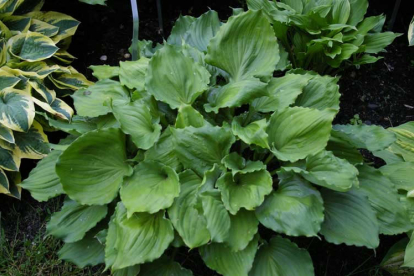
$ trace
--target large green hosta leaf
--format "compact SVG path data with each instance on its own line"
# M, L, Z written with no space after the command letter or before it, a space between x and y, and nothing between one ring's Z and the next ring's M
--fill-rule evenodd
M248 114L243 114L233 118L232 125L232 131L234 135L235 135L247 144L254 144L259 146L263 148L269 148L268 139L268 135L266 131L268 124L266 119L262 119L257 121L252 122L246 126L243 127L243 122Z
M398 163L387 165L380 168L380 171L391 180L397 189L407 191L407 196L412 197L414 196L414 162L398 162Z
M184 38L187 43L192 46L203 52L207 51L207 47L210 41L216 34L220 27L220 22L217 11L210 10L199 17L190 25L185 33Z
M167 40L169 44L181 46L182 45L182 41L184 38L185 33L186 33L190 26L190 25L197 19L191 16L184 16L180 15L176 22L171 31L171 33Z
M180 160L187 168L191 168L201 176L204 175L204 172L212 168L214 164L221 164L221 160L228 154L231 146L235 142L235 138L228 127L214 127L210 125L206 125L200 128L188 127L181 129L170 129L172 130L175 143L175 150Z
M312 76L308 75L292 74L286 74L288 75L278 78L272 78L268 84L267 89L269 96L262 97L254 100L252 103L252 107L256 110L262 112L272 112L280 110L293 104L298 96L301 94L304 88L308 83Z
M45 201L56 196L64 193L63 188L57 175L55 171L55 166L58 159L62 151L54 150L46 157L40 161L37 165L30 173L29 177L23 181L20 185L23 188L30 191L32 197L39 201Z
M230 216L221 199L220 191L216 190L212 190L208 191L204 191L200 196L200 199L202 204L203 214L205 218L206 222L206 226L210 234L212 242L220 243L229 238L231 222Z
M201 179L191 170L186 170L180 174L181 191L179 197L175 200L173 205L168 210L168 214L175 228L182 238L185 244L190 248L198 247L207 243L210 239L210 234L207 228L207 222L205 217L203 216L202 211L197 208L197 195L198 189L201 183Z
M179 108L182 104L191 104L195 101L197 97L205 91L209 82L210 74L206 69L192 59L185 56L181 51L177 51L175 47L167 44L163 48L159 49L151 59L149 63L148 71L146 77L146 84L148 92L153 95L156 99L164 102L170 105L171 108L175 109Z
M139 275L142 276L191 276L194 274L189 270L184 268L178 263L166 257L161 257L161 258L150 263L142 265L141 268Z
M56 171L59 177L63 187L68 196L82 204L94 205L92 204L102 205L111 202L117 195L124 176L129 175L134 171L126 162L125 141L125 137L119 129L103 129L89 132L80 137L65 150L60 157L56 165Z
M360 173L359 178L361 190L366 194L374 210L376 211L381 234L394 235L402 233L411 230L413 227L409 220L408 214L403 204L400 200L400 196L397 191L397 190L389 178L385 177L380 171L366 165L357 168Z
M177 116L175 124L176 129L177 128L184 128L188 126L192 126L197 128L200 127L204 126L206 122L204 119L203 115L202 115L195 109L191 106L190 105L180 106Z
M251 79L243 80L236 82L231 82L227 85L216 88L210 91L208 99L209 103L204 105L205 110L208 112L213 112L218 113L219 108L232 107L239 107L244 104L248 103L252 101L256 98L269 95L266 89L266 84L257 79L253 78Z
M145 160L151 160L159 162L172 168L176 170L176 171L180 171L179 168L182 167L176 153L174 149L174 137L173 139L171 128L167 128L162 134L157 142L149 150L145 152Z
M396 134L397 140L390 146L389 150L394 153L403 156L404 160L410 162L414 162L414 122L409 122L404 124L397 127L389 128L388 130Z
M93 206L81 205L75 201L71 200L66 200L61 210L61 211L54 213L47 225L47 234L62 239L66 243L71 243L76 242L84 238L86 232L93 228L100 221L107 215L107 206Z
M237 174L234 178L231 172L226 173L219 178L216 184L221 192L223 202L227 210L234 215L242 208L249 210L253 210L262 204L265 196L269 194L272 190L272 186L273 182L270 173L266 170L262 170L244 174Z
M47 59L51 57L56 53L58 49L52 39L39 33L31 32L16 35L9 41L10 45L10 53L16 57L31 62L43 60Z
M357 148L351 143L345 139L340 137L338 137L337 132L333 131L329 140L326 149L327 151L331 151L335 156L340 158L346 160L353 165L362 164L363 162L363 157Z
M11 90L4 90L0 91L0 124L6 127L16 131L23 132L27 132L33 122L35 114L33 99L29 95L22 91L13 89Z
M173 227L170 221L164 217L164 210L154 214L142 213L137 213L128 219L126 209L122 203L118 203L114 217L109 224L109 228L106 240L105 257L106 266L116 270L131 266L136 264L140 264L153 261L162 255L174 238L174 232Z
M227 169L231 170L233 176L234 176L239 173L240 174L244 174L262 170L266 169L266 165L265 165L260 161L255 161L247 160L247 161L241 156L234 152L230 153L230 154L223 158L222 162L223 164Z
M98 81L95 85L93 85L86 89L81 89L75 92L72 96L74 100L74 104L78 115L82 116L91 117L95 117L109 113L111 109L110 101L117 104L129 102L129 93L127 89L123 87L120 83L112 80L107 79L107 80Z
M134 212L142 212L155 213L163 209L170 207L173 203L175 198L179 196L180 190L180 185L178 176L173 169L160 163L151 161L145 161L140 163L134 168L134 172L132 176L125 179L120 193L122 201L127 210L128 216L130 218Z
M383 50L387 46L391 44L394 40L396 38L402 35L402 34L395 33L391 32L386 32L382 33L370 33L365 36L363 44L365 47L365 52L375 54Z
M330 189L342 192L349 190L354 186L358 186L358 170L347 161L334 156L330 151L322 151L317 154L308 156L306 159L305 164L301 164L301 162L296 163L286 167L282 167L281 171L292 171L299 174L310 182Z
M141 57L138 61L130 61L120 62L119 77L121 84L126 86L131 89L136 89L139 91L143 91L145 88L145 78L149 62L149 59L145 57Z
M73 243L67 243L59 250L58 254L60 259L72 262L77 266L81 268L89 265L94 266L99 264L104 263L104 247L97 239L93 237L92 233L91 233L81 240Z
M210 42L207 53L206 62L219 68L229 73L232 81L236 81L248 79L252 77L269 77L274 70L279 58L279 50L272 27L267 19L261 11L248 11L239 15L230 17L226 24L222 25L216 36Z
M133 141L138 148L144 149L148 149L153 146L158 139L160 135L161 131L161 125L158 124L158 118L152 118L151 112L149 107L145 102L140 100L137 100L133 102L127 102L119 104L115 103L112 107L113 114L120 124L122 129L125 134L130 134Z
M267 130L270 149L275 155L280 160L293 162L319 152L326 147L330 134L332 121L336 112L331 109L320 111L321 110L299 107L290 107L283 110L276 112L271 116Z
M229 246L234 252L240 251L245 249L248 245L254 238L258 230L259 221L256 217L254 212L242 209L235 215L230 215L231 221L231 226L229 230L229 234L225 240L225 244Z
M333 132L335 136L343 139L358 148L362 148L367 149L371 151L379 151L384 149L391 145L395 140L395 135L379 126L369 125L333 125Z
M344 243L348 245L365 246L369 248L376 248L379 244L379 226L375 212L372 208L367 198L359 192L353 190L346 192L338 192L327 189L322 189L321 192L324 202L325 212L325 218L320 232L325 238L329 242L336 244Z
M256 209L256 215L261 223L268 228L280 233L286 234L290 236L316 236L321 228L321 224L324 219L324 213L323 201L319 191L312 187L306 180L302 179L298 176L292 175L287 175L287 177L282 178L279 184L279 188L267 197L262 205Z
M232 250L224 244L213 243L202 247L199 249L201 257L205 263L208 267L225 276L247 276L253 264L257 249L259 235L257 235L249 244L244 250L236 252Z
M299 275L308 276L314 275L314 270L312 260L308 252L304 249L300 248L294 243L286 239L279 236L274 236L268 244L267 242L260 247L256 255L251 271L249 272L249 276L256 276L269 275L282 276Z

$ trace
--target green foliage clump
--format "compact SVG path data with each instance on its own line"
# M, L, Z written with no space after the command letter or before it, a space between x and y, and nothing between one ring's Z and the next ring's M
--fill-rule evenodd
M246 12L238 11L223 24L219 20L217 13L211 10L198 18L186 16L180 17L167 41L152 48L152 42L140 42L141 58L136 61L121 62L119 66L93 66L94 75L100 80L88 88L78 90L72 95L77 114L70 123L49 118L49 124L70 134L38 165L21 185L39 200L46 200L59 194L67 194L62 210L54 214L47 226L47 233L66 242L59 252L59 257L80 266L103 264L116 275L178 275L193 275L190 271L174 261L174 255L169 248L184 247L198 251L206 266L225 276L262 275L314 275L312 260L306 249L298 247L289 237L310 237L323 236L329 243L378 248L380 234L394 235L414 230L411 201L402 199L414 189L408 181L403 184L390 169L378 169L357 150L363 148L386 161L412 167L413 140L409 130L413 123L390 129L365 125L332 125L333 120L339 111L339 79L300 69L290 70L282 77L272 76L282 61L279 45L266 12L250 10ZM258 230L261 226L275 232L275 236L261 236Z
M368 6L368 0L282 0L278 1L260 0L247 0L249 8L253 10L263 9L269 19L272 23L279 42L283 47L284 56L290 61L293 68L299 68L316 71L322 74L329 73L335 68L342 69L349 66L359 66L365 64L374 63L382 58L377 55L393 42L395 38L401 35L390 32L382 32L385 19L384 15L365 17Z
M37 111L46 112L56 117L69 121L73 114L72 108L59 98L73 93L73 91L91 84L85 77L69 65L75 58L67 52L71 39L80 23L68 15L55 12L44 12L40 11L44 1L20 1L0 1L0 192L20 199L20 178L19 169L22 158L40 159L46 156L50 151L47 136L43 133L42 118Z

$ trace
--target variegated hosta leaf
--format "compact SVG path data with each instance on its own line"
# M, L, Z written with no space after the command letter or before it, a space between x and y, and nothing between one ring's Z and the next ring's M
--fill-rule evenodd
M324 203L325 211L325 218L320 232L325 238L329 242L336 244L344 243L348 245L365 246L369 248L376 248L379 244L379 226L375 212L372 208L368 200L368 198L357 191L353 190L346 192L338 192L327 189L322 189L321 192Z
M268 244L267 242L260 247L256 255L251 271L249 272L249 276L276 275L286 276L291 275L307 275L311 276L314 275L314 270L312 260L306 249L299 248L296 244L280 236L274 236Z
M133 102L123 102L119 104L115 103L112 106L112 110L115 117L120 124L122 129L124 133L131 135L132 140L137 147L146 150L152 147L159 137L161 132L161 125L158 123L159 119L157 118L152 118L150 110L145 102L140 100L137 100Z
M175 109L179 108L182 104L191 104L195 101L197 97L205 91L209 82L210 74L206 69L192 59L185 56L173 46L167 44L163 48L159 49L151 59L149 63L148 71L146 77L146 85L148 92L154 96L158 100L167 103L171 108Z
M32 19L31 21L30 30L31 32L35 32L40 33L48 37L52 37L59 33L59 28L57 27L42 21L37 19Z
M215 36L219 29L221 24L217 12L212 10L210 10L194 20L188 28L183 37L185 42L203 52L207 52L207 47L211 39Z
M223 241L228 239L230 235L230 231L231 221L230 216L221 199L220 191L216 190L211 190L209 191L205 191L201 193L200 198L202 204L203 214L207 223L206 227L210 233L212 243L213 242L222 243Z
M76 72L71 72L70 74L68 73L62 73L50 75L49 78L58 88L63 89L67 89L76 90L87 87L94 84L94 83L87 80L85 76L80 73Z
M220 243L213 243L204 246L199 249L202 258L204 262L209 268L214 270L220 274L224 276L247 276L249 271L252 267L255 256L257 251L259 235L256 235L255 237L244 250L235 252L229 247L224 244Z
M149 150L145 152L145 160L150 160L159 162L174 169L174 170L179 171L182 166L178 158L174 148L174 137L173 139L171 128L167 128L161 135L158 141Z
M162 255L174 238L174 232L173 227L170 221L164 217L164 210L154 214L142 213L136 213L131 218L127 218L127 212L122 203L118 203L114 216L109 225L108 235L106 239L105 258L106 266L116 270L135 265L153 261Z
M51 57L57 52L58 48L55 44L50 38L39 33L33 32L29 32L14 36L8 43L10 44L10 53L14 56L23 60L32 62L44 60Z
M191 170L187 170L179 174L181 186L179 196L168 210L168 214L175 228L182 238L185 244L190 248L198 247L208 243L210 239L210 234L207 228L207 222L205 217L203 216L202 211L197 208L197 195L198 189L201 183L201 179Z
M322 111L314 109L299 107L290 107L283 110L275 112L271 117L267 128L268 138L270 149L278 159L285 161L293 162L319 152L325 148L330 136L331 128L331 124L336 112L335 110L327 109Z
M414 162L414 122L409 122L404 124L397 127L389 128L388 130L396 134L397 139L389 148L390 151L403 157L405 161L410 162Z
M73 243L82 240L87 232L106 216L108 209L106 205L97 205L93 206L81 205L75 201L67 199L62 207L61 211L54 213L47 225L47 231L46 229L47 236L51 235L63 240L66 243Z
M0 125L0 139L12 144L14 144L15 140L14 138L13 131L5 126L4 127L1 123Z
M389 178L398 190L403 190L407 192L407 196L412 197L414 196L414 162L397 162L399 163L391 164L387 165L380 168L381 173Z
M0 139L0 168L4 170L11 171L18 171L20 166L21 159L19 155L18 155L14 145L10 144L5 141Z
M221 161L224 166L231 171L233 176L237 174L244 174L262 170L266 169L266 165L265 165L260 161L255 161L247 160L247 161L241 156L235 152L233 152L228 155L224 157L222 161Z
M332 131L335 136L341 138L351 144L358 148L362 148L367 149L371 151L377 151L382 150L386 148L392 144L396 139L393 133L386 130L380 126L370 125L334 125Z
M9 193L10 184L9 183L8 178L4 170L0 167L0 194L5 194ZM0 151L1 153L1 148Z
M6 127L15 131L23 132L27 132L30 128L33 122L35 114L34 105L33 101L31 96L20 90L12 89L4 90L0 91L0 124Z
M46 102L46 103L51 104L56 98L56 93L55 91L48 88L40 81L36 80L29 80L29 83L32 88L32 94L36 100L37 99L40 98L35 96L37 96L36 93L40 95Z
M266 227L276 232L282 233L291 236L316 236L321 228L321 224L324 219L324 213L323 201L319 191L314 188L305 180L293 174L287 174L287 176L281 179L278 190L273 192L267 197L262 205L256 209L256 215L260 222Z
M14 134L16 147L15 151L21 159L22 158L37 159L41 159L47 155L50 151L50 148L48 144L48 139L44 132L42 127L37 121L33 121L32 125L28 132L24 133L25 132L15 132Z
M190 26L196 19L195 17L189 16L184 16L180 15L176 22L171 31L171 33L167 40L168 44L180 46L182 45L182 41L184 38L185 33L186 33Z
M269 148L268 139L268 134L266 133L266 129L268 125L266 119L262 119L257 121L252 122L246 126L243 127L243 123L246 118L249 114L244 115L244 114L233 118L232 125L232 131L234 135L235 135L247 144L254 144L259 146L263 148Z
M223 70L229 73L232 81L237 81L249 79L253 77L269 77L274 70L279 59L279 50L272 27L267 19L261 11L250 11L238 15L230 17L226 24L221 26L217 34L209 43L206 58L206 62Z
M202 115L195 109L190 105L184 105L179 108L175 124L176 129L177 128L184 128L190 126L192 126L196 128L204 126L206 122L204 119L203 115Z
M21 183L21 177L20 172L9 172L7 173L0 168L0 194L4 194L6 195L20 200L21 198L21 188L19 184ZM8 186L7 188L5 187Z
M169 258L167 257L162 257L150 263L145 264L141 266L141 269L139 275L142 276L192 276L193 274L190 270L183 268L179 263L175 262Z
M2 69L0 69L0 91L1 91L6 88L12 88L20 82L20 78L19 78L15 76L9 72Z
M329 108L339 111L339 100L340 96L339 89L339 85L336 85L340 78L335 78L328 76L321 76L315 75L304 88L302 93L301 93L296 100L295 105L323 110ZM305 73L304 77L308 76Z
M29 177L23 181L20 185L23 188L30 191L32 197L39 201L45 201L56 196L64 193L62 186L58 177L55 171L55 166L58 159L62 151L54 150L46 157L39 162L38 162L36 167L31 171Z
M31 18L29 17L24 16L12 15L13 16L2 17L2 23L6 25L9 29L11 31L12 31L16 33L26 33L29 29L31 22Z
M312 183L337 191L344 192L352 188L353 186L358 187L358 170L348 162L335 156L331 152L323 150L317 154L308 156L304 163L298 162L281 168L282 172L288 171L297 173Z
M242 209L235 215L230 215L231 222L231 226L229 230L229 234L225 240L224 239L225 244L229 246L231 250L236 252L244 250L254 238L258 230L259 221L256 217L254 212Z
M252 101L256 98L267 96L268 92L266 88L266 84L255 78L243 80L236 82L231 82L224 86L212 89L209 94L208 99L209 103L205 104L204 107L207 112L211 112L218 113L219 108L232 107L239 107L244 104L248 103Z
M366 194L374 210L376 211L381 234L394 235L402 233L413 229L414 225L410 223L408 213L400 200L400 196L396 188L389 178L383 175L380 171L366 165L358 167L359 173L359 178L361 190Z
M273 182L270 173L266 170L261 170L250 173L242 174L237 174L234 178L230 172L226 173L219 178L216 184L221 193L223 202L227 210L234 215L242 208L249 210L253 210L262 204L266 195L268 195L272 190L272 186Z
M33 101L44 110L53 115L61 119L69 121L72 117L74 113L73 109L67 104L63 101L61 99L57 98L51 103L50 104L42 101L35 98L33 98Z
M121 84L131 89L136 89L139 91L145 90L145 78L149 62L149 59L145 57L141 57L138 61L130 61L120 62L119 77Z
M72 97L74 100L74 104L78 115L82 116L91 117L95 117L109 113L111 111L110 102L111 101L114 103L125 103L130 101L129 93L127 89L125 88L118 82L109 79L100 81L86 89L81 89L75 92Z
M91 234L86 235L82 240L72 243L67 243L58 251L59 259L67 261L74 263L77 267L82 268L89 265L94 266L99 264L104 263L105 253L105 247Z
M90 69L94 72L91 74L99 80L111 79L111 78L120 76L119 75L120 69L120 67L116 66L103 65L95 66L89 66L89 70Z
M37 19L54 26L59 28L58 33L52 37L53 41L56 43L66 38L70 37L74 35L80 22L76 20L72 17L68 15L57 12L51 11L49 12L39 12L31 13L33 19Z
M109 203L116 197L124 176L132 174L133 170L126 162L125 137L123 133L118 129L103 129L89 132L83 135L76 140L62 153L56 165L56 172L59 177L66 194L71 198L82 204L93 205L101 205Z
M262 112L272 112L280 110L293 104L298 96L300 95L312 77L311 75L287 74L288 75L278 78L272 78L268 84L266 88L269 94L268 96L262 97L255 99L252 103L252 107L256 110Z
M39 61L33 62L25 61L23 62L10 63L6 64L10 67L10 69L6 69L11 73L12 73L17 76L22 75L29 78L34 79L43 79L53 72L59 71L61 70L60 66L56 65L49 65L45 62L43 61Z
M173 203L175 198L179 196L180 190L180 184L178 176L173 169L160 163L151 161L143 161L134 168L134 172L132 176L125 179L120 194L122 201L127 210L128 217L130 217L136 212L140 212L155 213L163 209L170 207Z
M185 167L192 169L201 176L204 175L204 172L212 168L214 164L220 164L222 159L228 154L231 146L235 142L235 138L228 127L214 127L210 125L206 125L200 128L188 127L181 129L171 129L174 139L175 147L175 151L178 157Z

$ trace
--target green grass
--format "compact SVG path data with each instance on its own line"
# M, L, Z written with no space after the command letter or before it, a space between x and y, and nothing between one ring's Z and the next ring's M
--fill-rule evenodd
M7 214L3 212L0 224L0 275L4 276L49 275L69 276L76 275L108 275L102 272L102 267L80 269L70 263L59 260L57 253L63 244L60 241L52 237L44 238L45 229L47 220L50 214L60 209L61 203L61 199L55 199L45 204L37 206L33 206L28 203L23 201L17 202L10 207ZM22 209L26 211L26 215L22 215ZM27 233L27 229L31 229L30 233Z

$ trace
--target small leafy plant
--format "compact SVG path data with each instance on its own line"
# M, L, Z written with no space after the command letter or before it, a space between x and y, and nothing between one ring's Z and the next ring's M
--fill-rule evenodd
M20 199L20 187L15 185L20 183L19 166L23 158L40 159L46 156L50 150L47 137L44 133L40 118L36 113L36 107L40 111L47 112L62 119L69 121L73 114L72 108L57 96L71 95L73 91L91 84L85 77L68 64L75 58L67 52L70 41L80 23L69 16L55 12L45 12L39 11L45 1L0 1L0 163L0 192Z
M273 24L274 31L283 49L284 57L288 58L293 68L299 68L316 71L322 74L330 73L335 68L341 69L353 65L358 67L364 64L374 63L382 58L376 55L383 51L385 47L392 43L395 38L401 35L390 32L381 32L385 21L385 16L381 15L364 18L368 5L368 0L284 0L277 1L258 0L247 0L250 9L254 10L263 9Z
M210 11L198 18L180 17L167 41L153 49L150 42L141 42L141 58L137 61L121 62L119 67L93 66L94 75L100 80L88 88L77 91L72 95L77 114L70 123L49 118L49 125L72 134L54 147L51 154L41 161L21 186L29 190L37 200L46 200L59 194L68 195L61 211L54 214L47 226L47 234L61 239L66 243L59 252L60 257L81 267L103 263L116 275L192 275L191 271L175 262L172 248L184 246L198 251L206 265L220 274L228 276L259 275L314 275L312 260L306 249L300 248L287 237L310 237L323 236L327 242L375 248L379 245L379 234L394 235L414 229L411 217L398 191L402 187L382 170L376 169L357 149L365 149L385 159L413 155L404 143L410 143L398 132L404 132L404 126L386 130L378 126L356 125L331 125L339 109L338 79L299 69L288 71L284 77L272 77L280 61L279 46L272 27L263 11L250 10L233 16L224 24L220 23L216 12ZM271 236L259 235L258 228L267 228L277 234Z

